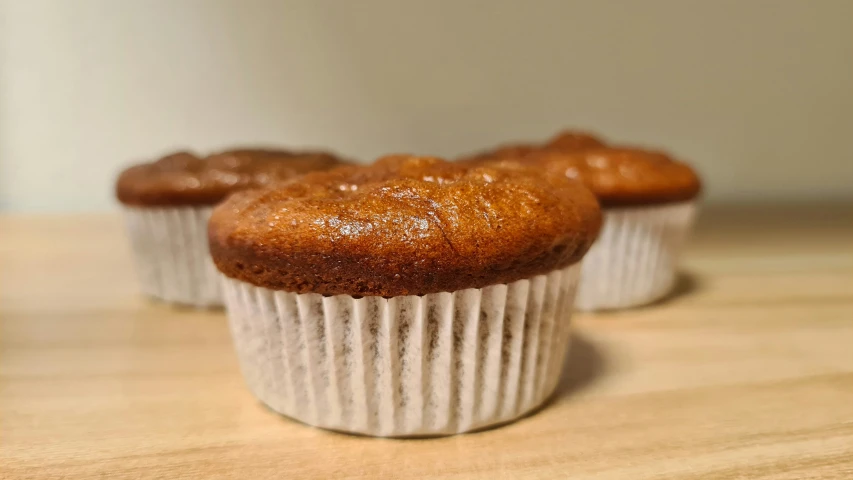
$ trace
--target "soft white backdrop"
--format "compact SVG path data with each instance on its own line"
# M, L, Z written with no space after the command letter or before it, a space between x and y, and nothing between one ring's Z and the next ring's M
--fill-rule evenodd
M24 211L79 211L112 209L112 182L120 166L184 146L202 150L236 144L319 145L366 159L394 150L452 155L504 140L544 137L562 126L589 127L621 141L660 145L695 163L707 179L709 201L810 200L851 197L853 174L853 2L846 0L358 0L0 0L0 209Z

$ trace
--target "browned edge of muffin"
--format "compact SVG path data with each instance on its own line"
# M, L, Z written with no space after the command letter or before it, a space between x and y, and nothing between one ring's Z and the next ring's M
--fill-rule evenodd
M203 158L191 152L182 151L167 155L156 161L134 165L121 171L115 186L116 197L122 204L132 206L155 207L206 206L216 204L235 191L286 181L296 176L313 171L332 168L349 162L333 154L317 151L292 151L267 148L238 148L215 153Z
M660 205L694 200L701 192L702 188L699 176L693 168L663 152L644 148L607 145L599 136L579 131L565 130L543 144L518 144L508 145L461 159L463 163L475 165L479 164L504 165L514 163L543 168L583 182L597 197L602 207L606 208Z
M541 169L518 166L468 166L432 158L398 156L382 158L371 166L350 166L306 175L283 187L249 190L235 194L214 210L209 226L210 250L217 268L226 276L273 290L329 295L376 296L424 295L513 282L563 268L580 260L597 236L601 222L601 213L594 195L581 184Z

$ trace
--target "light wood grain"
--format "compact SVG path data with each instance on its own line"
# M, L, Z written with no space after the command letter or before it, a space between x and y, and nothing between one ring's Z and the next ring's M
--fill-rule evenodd
M668 302L632 311L576 317L575 342L558 395L541 412L506 427L475 434L432 440L383 440L335 434L303 426L276 415L259 405L243 387L222 312L179 310L138 297L120 221L115 216L0 216L0 478L95 478L318 478L382 478L501 479L505 478L686 479L853 479L853 223L850 208L723 209L706 213L688 252L681 289Z

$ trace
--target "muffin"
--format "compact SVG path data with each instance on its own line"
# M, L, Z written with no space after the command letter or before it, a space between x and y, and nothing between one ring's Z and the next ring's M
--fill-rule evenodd
M209 258L207 238L207 222L213 206L235 191L284 181L306 172L331 168L341 163L336 157L325 153L284 151L261 149L236 149L222 152L203 158L188 152L178 152L155 161L130 167L122 172L117 181L116 194L122 206L143 291L150 296L169 302L201 307L221 305L219 280Z
M377 436L428 436L460 433L511 421L542 404L556 386L569 340L568 327L580 261L600 230L600 211L594 196L581 184L543 170L518 166L472 167L431 158L395 156L381 159L371 166L353 166L309 174L282 188L249 190L235 194L214 210L209 226L210 249L215 265L224 277L225 303L242 371L251 391L270 408L302 422L327 429Z
M665 153L637 148L601 147L569 149L555 148L549 144L521 155L496 155L480 162L518 162L539 167L581 181L594 192L602 207L604 219L601 235L584 260L576 305L581 310L619 309L647 304L663 297L672 290L676 278L678 257L695 216L697 198L701 189L700 181L695 171L689 166L672 158Z

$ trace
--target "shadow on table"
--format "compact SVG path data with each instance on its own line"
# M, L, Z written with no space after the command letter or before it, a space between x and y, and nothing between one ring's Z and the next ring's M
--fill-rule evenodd
M704 288L703 281L694 273L687 271L680 271L677 275L676 281L673 290L660 301L668 301L695 293Z
M704 288L702 279L694 273L687 271L678 271L673 289L665 296L651 303L637 307L635 307L641 309L654 308L662 304L669 303L678 300L696 293Z
M576 329L573 328L570 347L558 386L549 404L558 400L564 396L577 392L587 387L608 372L607 360L599 348ZM703 282L697 275L686 271L680 271L677 277L675 286L671 292L663 298L648 305L637 307L641 309L652 308L660 304L677 300L695 293L703 288Z
M570 348L566 358L560 380L553 396L549 403L557 401L564 396L577 392L588 386L607 372L607 362L600 349L575 329L572 333Z

